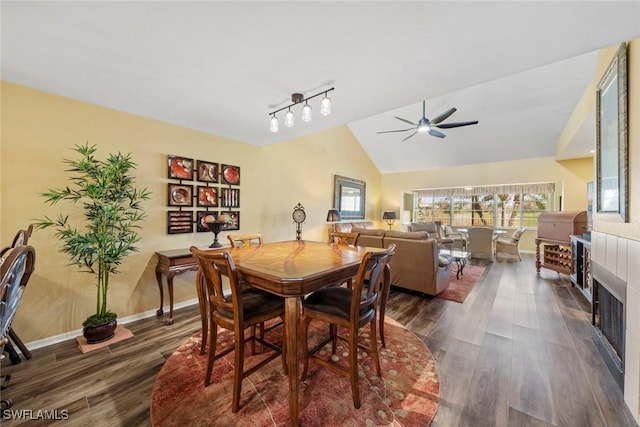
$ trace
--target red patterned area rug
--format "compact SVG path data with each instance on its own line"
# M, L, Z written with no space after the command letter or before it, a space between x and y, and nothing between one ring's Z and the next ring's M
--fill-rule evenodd
M300 383L299 408L301 426L429 426L437 412L440 390L439 377L435 360L425 344L414 334L388 317L385 326L387 349L380 348L382 378L377 378L370 354L359 351L361 408L354 409L349 379L311 361L306 380ZM277 358L243 380L239 411L235 415L231 411L233 364L234 351L215 361L211 384L204 388L204 374L206 367L206 355L200 355L201 332L198 332L181 345L168 359L159 373L153 387L150 405L151 424L157 426L289 426L288 379L284 374L281 359ZM313 321L310 327L310 346L327 333L327 326ZM218 335L218 349L232 344L233 334L225 331ZM245 369L260 361L261 355L251 356L247 348ZM282 328L276 328L267 334L267 338L280 343ZM341 346L334 357L342 362L346 359L347 349ZM368 341L368 327L361 332L361 340ZM329 344L325 354L330 355Z
M456 267L452 268L449 287L436 296L440 298L461 303L462 304L477 282L482 276L485 270L483 266L466 265L463 270L463 274L459 275L459 279L456 279Z

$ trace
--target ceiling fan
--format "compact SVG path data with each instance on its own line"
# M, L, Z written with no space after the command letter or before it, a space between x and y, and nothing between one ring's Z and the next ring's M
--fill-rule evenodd
M412 125L412 127L406 129L383 131L377 132L377 134L403 132L414 130L412 134L404 138L403 141L404 141L412 137L419 132L427 132L434 137L443 138L447 136L434 128L446 129L478 124L478 121L469 121L440 124L458 110L455 108L451 108L443 113L430 120L426 116L425 110L426 102L423 100L423 112L422 117L417 123L395 116L395 118L401 121Z

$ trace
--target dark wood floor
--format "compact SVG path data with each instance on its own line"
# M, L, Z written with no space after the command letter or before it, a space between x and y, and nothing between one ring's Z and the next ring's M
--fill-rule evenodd
M489 264L483 280L477 284L463 304L393 291L387 309L389 316L404 324L422 338L438 361L441 384L441 400L433 426L637 426L623 400L622 393L607 370L591 339L589 305L576 289L571 288L567 277L544 270L537 276L531 256L520 262L497 262ZM33 351L33 358L13 366L3 359L2 374L12 373L11 383L1 396L14 400L13 411L30 410L34 418L39 410L67 410L70 418L53 424L69 426L149 426L149 399L155 376L168 356L190 335L200 327L196 306L176 311L174 326L166 326L154 317L126 325L135 334L134 338L88 354L81 354L72 341ZM51 425L51 420L9 420L5 411L0 418L2 426L27 425Z

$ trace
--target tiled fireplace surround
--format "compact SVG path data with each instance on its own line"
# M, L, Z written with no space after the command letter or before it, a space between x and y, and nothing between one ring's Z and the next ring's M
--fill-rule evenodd
M625 368L624 377L624 399L636 421L640 424L640 241L594 231L592 235L592 250L591 257L593 261L601 265L627 283L626 294L626 326L624 364Z

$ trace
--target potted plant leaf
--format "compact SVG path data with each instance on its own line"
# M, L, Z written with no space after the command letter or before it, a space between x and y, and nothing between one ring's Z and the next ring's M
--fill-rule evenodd
M139 249L134 245L140 240L138 232L141 222L146 216L140 202L149 199L150 193L147 189L137 189L134 184L134 178L131 174L138 165L132 161L131 154L110 154L106 160L99 160L94 157L97 147L86 143L73 149L79 156L77 160L62 159L70 168L66 171L72 174L67 186L51 189L39 195L45 198L47 204L54 205L63 200L82 207L83 219L60 215L54 220L46 216L35 224L36 229L54 228L56 237L62 242L61 251L69 256L72 264L78 266L80 270L95 274L96 300L96 312L83 321L83 334L90 344L107 340L114 335L117 324L117 314L108 310L107 299L111 273L118 273L118 267L126 256ZM78 225L71 225L75 220Z

